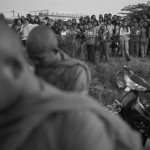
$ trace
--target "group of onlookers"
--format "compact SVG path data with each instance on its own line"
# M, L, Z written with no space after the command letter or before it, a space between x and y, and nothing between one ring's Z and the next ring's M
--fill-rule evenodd
M96 51L100 52L99 53L99 61L103 62L108 60L110 56L120 56L131 55L135 57L140 57L138 56L145 57L149 53L148 48L149 39L150 35L149 26L149 21L147 15L143 15L139 17L130 19L129 17L123 18L116 15L112 16L111 14L99 15L98 20L95 15L83 17L82 16L79 20L75 19L65 21L61 20L54 20L47 17L41 19L37 16L33 19L29 13L26 18L22 17L14 20L14 24L12 26L13 29L17 31L18 34L23 41L24 44L26 40L29 33L34 27L38 25L47 26L50 28L58 35L63 39L70 35L74 35L75 42L77 42L80 47L85 47L80 50L86 49L86 53L81 53L81 55L86 55L87 59L91 62L96 63Z

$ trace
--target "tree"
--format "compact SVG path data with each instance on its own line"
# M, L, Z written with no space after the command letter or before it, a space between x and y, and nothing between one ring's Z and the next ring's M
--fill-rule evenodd
M149 0L146 4L144 3L140 3L136 5L131 5L125 6L121 11L123 12L119 14L127 14L125 15L132 17L130 18L135 17L140 17L145 14L146 15L149 17L150 17L150 2Z

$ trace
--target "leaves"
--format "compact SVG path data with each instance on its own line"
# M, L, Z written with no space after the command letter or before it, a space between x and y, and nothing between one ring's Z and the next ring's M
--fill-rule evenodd
M150 9L150 2L149 0L146 4L144 3L140 3L136 5L129 5L124 7L121 11L124 11L122 13L127 15L129 16L133 16L137 15L135 16L143 14L148 14ZM129 13L124 12L126 11Z

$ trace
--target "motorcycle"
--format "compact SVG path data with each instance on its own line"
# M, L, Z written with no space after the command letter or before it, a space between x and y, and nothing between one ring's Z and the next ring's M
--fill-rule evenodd
M130 70L129 70L127 66L124 66L123 70L127 73L124 74L125 86L126 84L125 92L120 100L121 101L115 100L113 103L113 104L107 106L106 109L117 115L118 115L122 118L134 129L138 131L141 135L143 143L143 146L145 146L147 139L150 138L150 105L148 104L144 104L142 103L140 98L139 95L141 92L150 92L150 85L143 79L136 75Z

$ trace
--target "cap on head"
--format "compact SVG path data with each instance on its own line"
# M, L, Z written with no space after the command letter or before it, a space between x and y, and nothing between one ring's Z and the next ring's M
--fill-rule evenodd
M27 50L29 57L32 56L38 56L46 54L54 49L57 49L58 45L58 43L57 38L55 34L52 30L47 27L41 26L37 26L39 27L35 27L30 33L27 40Z

